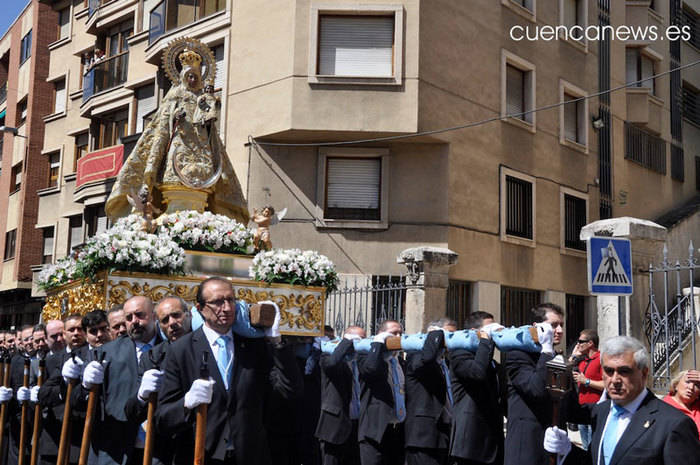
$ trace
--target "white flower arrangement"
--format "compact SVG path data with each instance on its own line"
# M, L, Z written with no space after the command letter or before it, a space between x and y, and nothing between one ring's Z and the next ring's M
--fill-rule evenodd
M315 286L324 286L329 291L336 290L338 279L334 264L325 256L311 250L303 251L296 249L275 249L270 251L262 251L255 256L249 271L249 275L252 279L274 283L286 283L294 285Z
M77 271L77 262L71 257L65 257L60 259L54 264L48 265L42 269L38 276L38 286L42 289L48 289L59 286L72 281L78 278Z
M250 254L254 253L253 238L253 232L237 221L228 217L208 212L200 213L196 211L184 211L166 215L157 220L160 224L159 234L167 234L184 249L239 254Z

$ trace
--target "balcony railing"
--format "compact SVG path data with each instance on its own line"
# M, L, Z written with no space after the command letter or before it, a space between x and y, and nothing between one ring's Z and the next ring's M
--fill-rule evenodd
M91 17L98 10L100 5L102 4L101 0L88 0L88 16Z
M209 16L213 14L225 10L226 0L191 0L186 4L180 0L162 0L150 11L149 18L149 45L165 33Z
M83 103L95 94L112 88L120 85L126 82L128 74L128 62L129 54L126 52L96 63L84 76L83 85Z
M634 161L651 170L666 175L666 143L664 139L642 130L631 123L625 122L625 158Z
M0 104L4 103L6 101L7 95L7 82L6 82L0 86Z

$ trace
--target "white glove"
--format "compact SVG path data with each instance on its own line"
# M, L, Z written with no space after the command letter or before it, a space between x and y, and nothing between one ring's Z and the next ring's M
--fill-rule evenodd
M37 386L33 386L30 391L30 401L34 403L38 403L39 402L38 397L39 392L41 387Z
M504 327L498 323L491 323L481 328L481 332L482 331L486 332L489 336L490 338L494 331L498 331L505 328Z
M202 404L209 404L212 400L214 382L211 378L207 380L198 379L194 381L189 391L184 395L184 407L191 410Z
M557 454L565 458L572 448L571 441L569 440L567 432L560 430L557 426L547 428L544 437L544 449L548 452Z
M82 384L86 389L90 389L94 385L98 384L102 384L104 379L104 367L101 362L95 361L91 361L85 368L83 375L83 379Z
M69 357L64 364L62 370L62 375L66 383L69 383L71 379L80 379L83 369L84 362L78 357L75 357L75 362L72 357Z
M11 388L5 387L0 387L0 403L4 403L9 401L13 396L13 392Z
M434 331L440 330L443 329L437 326L429 326L426 331L428 333Z
M553 343L553 330L552 325L546 322L536 323L539 342L542 348L541 351L543 353L554 354Z
M393 336L393 334L385 331L378 334L374 336L373 341L374 342L378 342L385 343L387 338Z
M27 387L22 386L17 389L16 397L19 402L25 402L29 400L30 400L30 389Z
M151 369L144 372L138 392L138 397L143 400L147 400L151 393L157 392L162 387L162 381L163 371L155 369Z
M362 339L359 335L350 333L347 333L343 335L343 338L346 339L353 341Z
M279 328L280 320L280 310L278 306L274 302L270 301L261 301L260 304L270 304L274 306L276 313L275 318L273 324L270 328L265 328L265 336L269 338L277 338L281 336Z

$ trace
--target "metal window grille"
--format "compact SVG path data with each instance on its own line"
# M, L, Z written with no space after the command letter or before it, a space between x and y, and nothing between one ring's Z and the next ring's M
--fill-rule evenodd
M586 243L580 240L580 230L587 222L587 203L585 199L565 194L564 199L565 223L565 247L580 250L586 250Z
M532 183L515 177L506 176L506 234L531 239L533 238L533 212Z
M566 320L565 324L567 345L571 346L573 342L577 340L580 333L585 327L585 306L586 300L585 296L570 294L566 294Z
M695 170L696 186L696 190L700 191L700 157L696 156L695 159Z
M683 148L678 146L674 144L671 144L671 175L672 179L683 182L684 180L684 152Z
M535 290L501 286L501 323L505 326L520 326L532 323L533 317L530 310L538 305L541 301L541 293Z
M599 217L603 219L612 217L612 191L611 136L610 97L609 93L604 92L610 89L610 34L605 27L610 24L610 0L598 0L598 24L603 32L602 40L598 41L599 66L598 79L599 91L603 92L599 97L599 117L603 123L603 127L599 129L598 136L599 168L600 190Z
M687 42L700 50L700 25L698 20L699 16L695 13L691 11L687 8L683 8L681 13L682 19L682 24L690 27L690 40ZM678 42L680 46L680 41L671 41L674 42Z
M447 296L447 310L446 315L457 322L457 328L464 328L465 321L470 312L469 297L469 289L470 283L465 281L450 280L449 282Z
M681 91L682 99L682 110L683 116L700 127L700 93L684 86Z
M666 142L661 138L647 132L625 121L625 158L638 163L643 166L651 170L666 175Z

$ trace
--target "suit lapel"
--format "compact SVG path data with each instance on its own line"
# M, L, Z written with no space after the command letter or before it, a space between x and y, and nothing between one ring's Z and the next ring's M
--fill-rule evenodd
M648 431L655 420L654 415L658 409L654 405L650 405L650 402L654 396L651 392L647 392L647 394L639 408L632 416L630 423L617 443L610 465L615 465L624 457L627 452L637 441L641 439L646 431Z
M609 400L599 405L597 409L595 429L591 441L590 448L593 460L592 463L598 465L600 460L599 455L604 430L611 404Z
M208 341L202 329L200 328L194 333L192 338L193 350L195 357L195 369L198 373L202 357L201 354L205 352L209 353L208 362L208 368L209 374L215 382L215 389L220 390L225 399L226 393L225 386L217 365L216 359L212 351Z

